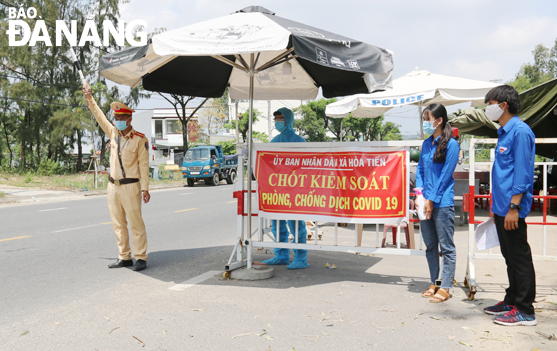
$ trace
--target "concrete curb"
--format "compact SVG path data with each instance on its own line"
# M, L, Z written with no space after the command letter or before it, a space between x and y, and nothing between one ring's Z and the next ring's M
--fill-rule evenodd
M7 206L51 202L81 199L96 196L103 196L107 194L107 190L79 191L59 191L45 190L33 188L19 188L9 187L3 188L0 184L0 191L4 191L6 195L0 198L0 206ZM162 184L150 187L150 190L159 190L164 189L179 188L185 186L182 184Z

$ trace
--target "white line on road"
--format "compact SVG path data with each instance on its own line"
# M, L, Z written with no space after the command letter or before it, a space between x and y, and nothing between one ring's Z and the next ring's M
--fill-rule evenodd
M43 210L39 210L40 212L51 211L60 210L67 209L67 207L63 207L65 208L59 208L49 209Z
M181 194L177 194L180 195L189 195L193 193L183 193Z
M231 189L228 188L223 188L225 189L220 189L220 191L226 191Z
M96 225L92 225L80 227L67 229L62 230L54 231L51 233L56 233L68 231L81 229L97 226L102 225L100 224L94 224Z
M169 290L180 291L188 288L202 282L211 278L215 276L216 275L224 273L221 271L209 271L207 272L202 274L198 276L168 288Z

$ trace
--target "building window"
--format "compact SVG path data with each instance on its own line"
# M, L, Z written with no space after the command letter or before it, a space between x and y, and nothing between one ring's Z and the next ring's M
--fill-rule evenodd
M155 125L155 138L160 140L163 139L163 121L161 120L156 120L154 121Z
M167 125L167 133L178 134L182 134L182 125L180 121L178 120L168 120L166 121Z

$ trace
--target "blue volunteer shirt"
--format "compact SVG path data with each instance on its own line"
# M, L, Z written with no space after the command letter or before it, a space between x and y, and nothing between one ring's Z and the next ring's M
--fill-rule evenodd
M492 170L492 212L502 217L506 216L509 210L509 206L513 195L523 194L520 204L523 210L519 210L519 218L526 218L530 211L533 199L534 166L535 158L535 137L530 127L516 116L509 120L505 126L498 129L499 136L495 152L495 159Z
M431 136L423 142L416 177L416 186L423 188L423 192L424 198L433 202L435 208L442 207L450 207L454 206L454 183L453 174L458 162L460 148L457 141L452 138L448 142L446 150L446 158L444 163L434 163L433 159L440 137L437 137L433 142L433 136Z

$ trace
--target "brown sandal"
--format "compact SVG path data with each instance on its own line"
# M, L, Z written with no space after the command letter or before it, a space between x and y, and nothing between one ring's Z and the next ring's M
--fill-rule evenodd
M434 296L434 295L437 291L437 289L435 285L433 284L431 284L426 291L422 292L422 297L426 298L430 298Z
M448 290L442 288L441 287L429 301L432 303L438 303L447 301L450 297L450 294Z

